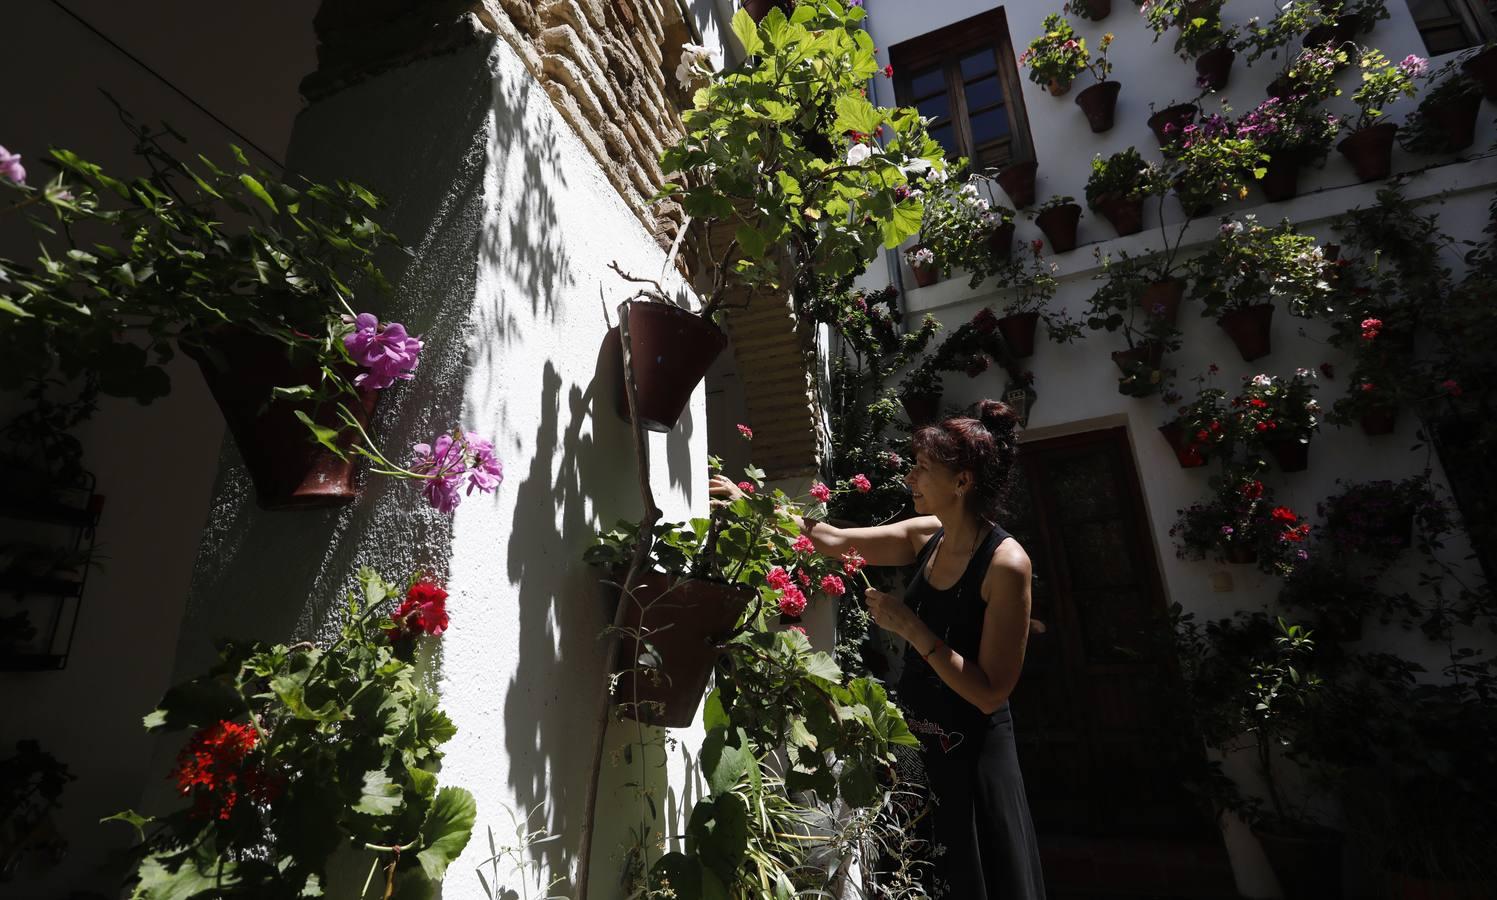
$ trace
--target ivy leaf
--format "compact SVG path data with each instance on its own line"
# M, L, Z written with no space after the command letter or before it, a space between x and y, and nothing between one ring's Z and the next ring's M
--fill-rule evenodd
M746 54L751 56L759 53L764 49L764 44L758 33L758 26L747 12L740 8L731 21L732 30L739 40Z
M403 801L402 789L381 769L373 769L364 773L361 799L353 808L355 812L377 817L392 814L399 809Z
M303 410L295 410L295 415L311 432L316 442L333 452L341 459L346 459L344 452L338 445L339 432L337 430L317 425Z
M448 866L462 852L469 840L476 820L476 801L470 792L462 788L444 787L438 793L421 831L424 848L417 854L425 876L437 882L443 877Z

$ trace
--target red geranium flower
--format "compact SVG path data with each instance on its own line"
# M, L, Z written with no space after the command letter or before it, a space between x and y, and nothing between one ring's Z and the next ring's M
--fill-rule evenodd
M846 592L845 585L841 578L834 574L826 574L820 581L820 587L822 591L830 596L839 597Z
M229 819L241 795L247 795L254 801L270 802L280 795L281 781L268 775L257 766L246 767L245 761L257 744L259 734L251 725L222 720L198 731L178 755L177 765L172 774L182 795L194 797L191 817Z
M444 605L449 593L430 582L418 581L409 589L405 598L392 616L396 627L386 632L392 640L413 637L420 633L440 636L447 628L450 620Z
M805 611L807 604L806 598L801 590L793 585L789 585L781 593L779 608L781 614L794 617L799 616Z
M749 440L753 440L753 432L751 428L745 424L739 423L736 427L741 436Z
M793 549L798 553L815 553L815 546L809 537L803 534L797 537L793 544Z
M1290 524L1297 522L1298 518L1297 514L1287 507L1280 506L1274 508L1271 513L1271 518L1275 521Z
M1364 340L1371 341L1377 337L1383 324L1380 318L1370 317L1363 320L1361 324L1361 335Z
M782 566L775 566L766 574L766 583L774 590L783 590L792 586L790 575Z
M755 490L754 485L748 481L742 481L737 484L738 488L746 494L753 494Z
M860 473L854 475L850 480L853 486L861 493L868 493L872 488L872 484L865 474Z
M866 560L859 554L856 548L853 548L841 555L844 572L849 575L857 574L866 564Z

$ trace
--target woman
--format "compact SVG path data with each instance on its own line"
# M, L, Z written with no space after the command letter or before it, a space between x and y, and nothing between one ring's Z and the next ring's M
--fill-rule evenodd
M917 517L869 528L839 528L805 518L799 525L820 553L835 558L855 548L871 566L918 566L902 600L874 589L865 594L873 621L907 641L898 693L912 731L920 737L934 806L930 815L933 841L945 849L933 862L946 896L958 900L1043 900L1045 892L1038 850L1018 764L1008 699L1019 678L1029 630L1031 564L1024 549L995 521L1013 473L1018 444L1016 414L1004 403L988 400L977 405L975 418L954 417L913 434L914 466L906 478ZM711 494L731 500L739 489L719 475L711 485Z

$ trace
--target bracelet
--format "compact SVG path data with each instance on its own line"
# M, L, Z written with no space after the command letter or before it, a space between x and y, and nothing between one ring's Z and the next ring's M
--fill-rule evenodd
M933 646L929 652L922 654L922 658L928 663L931 656L932 655L945 646L944 641L938 638L937 642Z

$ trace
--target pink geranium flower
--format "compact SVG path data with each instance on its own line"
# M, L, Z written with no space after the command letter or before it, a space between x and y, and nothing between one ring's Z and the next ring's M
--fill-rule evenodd
M810 489L810 494L813 498L822 503L828 502L831 498L831 491L828 486L820 482L815 482Z
M797 537L793 544L793 549L798 553L815 553L815 546L809 537L803 534Z
M845 584L841 578L834 574L828 574L823 576L819 583L822 591L832 597L839 597L846 592Z
M868 493L872 488L872 484L865 474L860 473L854 475L850 480L853 486L861 493Z
M369 313L361 313L352 321L356 329L342 339L354 362L370 370L354 378L355 386L378 390L391 386L395 380L411 380L423 345L421 339L408 335L403 324L391 322L381 327L376 316Z
M748 440L753 440L753 432L751 428L744 424L740 423L735 426L742 437Z
M782 615L797 617L804 613L807 605L807 600L803 592L797 586L789 585L782 590L779 602L779 609Z

